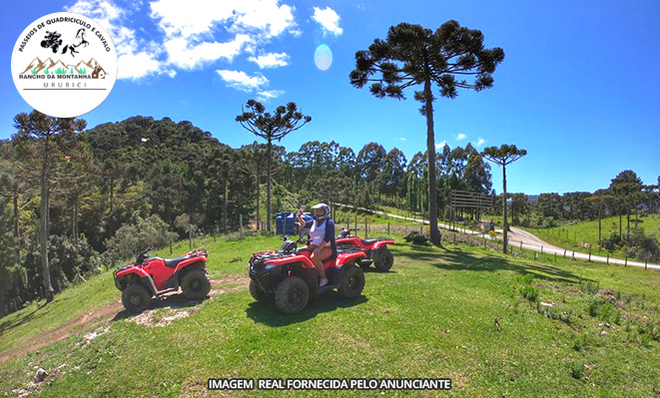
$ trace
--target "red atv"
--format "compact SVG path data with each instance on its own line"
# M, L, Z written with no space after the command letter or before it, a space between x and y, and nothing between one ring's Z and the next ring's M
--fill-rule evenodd
M280 250L254 253L249 260L250 292L255 299L260 302L274 301L280 311L290 314L301 311L306 305L310 297L314 298L323 293L336 289L343 298L354 298L361 294L365 284L365 279L363 271L355 265L355 261L366 256L364 251L354 248L344 250L336 256L331 256L323 261L325 273L330 283L322 287L318 287L318 275L310 258L311 253L306 247L298 249L296 243L286 238Z
M119 268L114 271L115 286L122 292L122 303L129 312L140 312L148 308L152 297L159 297L168 292L177 291L180 286L187 299L198 300L206 297L210 290L210 284L206 268L207 254L206 249L200 249L188 252L180 257L172 259L165 259L158 257L149 258L149 252L152 248L147 248L137 256L136 262Z
M338 248L355 247L365 251L366 258L358 260L358 264L365 270L373 263L379 272L386 272L390 270L394 262L393 255L386 245L395 244L395 240L382 238L372 238L362 239L356 236L351 236L350 232L356 230L343 228L340 236L336 241Z

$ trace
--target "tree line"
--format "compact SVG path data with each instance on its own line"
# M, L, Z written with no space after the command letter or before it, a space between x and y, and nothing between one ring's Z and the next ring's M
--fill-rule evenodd
M643 220L639 217L657 213L660 206L660 176L652 183L646 185L633 170L624 170L611 179L609 186L592 192L568 192L561 195L557 193L543 193L533 200L527 195L518 192L510 195L510 206L513 225L519 225L524 227L551 228L567 223L598 220L598 241L600 246L609 251L624 247L631 248L630 252L632 256L650 261L660 261L660 246L656 237L652 235L648 236L640 226ZM608 217L617 217L616 228L608 237L604 234L602 220ZM499 204L502 199L498 197Z
M273 193L272 212L290 211L300 204L315 200L354 203L367 207L382 203L421 212L427 202L425 154L417 152L409 162L398 148L387 150L376 142L369 143L357 152L336 142L308 141L292 152L273 143L269 152L267 144L256 142L234 149L187 121L176 123L168 118L157 120L151 117L136 116L117 123L107 123L88 129L83 119L56 119L34 111L17 115L14 120L16 131L9 140L0 140L0 246L5 253L0 259L0 310L6 312L20 307L26 302L41 298L50 298L80 278L127 259L145 245L165 246L171 241L187 237L191 230L219 233L238 230L241 216L245 227L252 220L258 228L268 218L262 194L268 184L268 162L271 170ZM492 186L490 167L469 143L465 148L445 146L437 160L440 203L447 203L446 192L455 187L490 192Z

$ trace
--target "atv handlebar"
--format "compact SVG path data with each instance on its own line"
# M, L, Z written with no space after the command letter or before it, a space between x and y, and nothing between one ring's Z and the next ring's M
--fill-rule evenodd
M144 262L149 256L149 253L152 249L151 245L141 252L138 255L136 259L136 264L140 264Z
M351 232L356 232L360 229L358 228L349 228L351 229L342 228L342 230L339 237L341 238L345 238L349 237Z

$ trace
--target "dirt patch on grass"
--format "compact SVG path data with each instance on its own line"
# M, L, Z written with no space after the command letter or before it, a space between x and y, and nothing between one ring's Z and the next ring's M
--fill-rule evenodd
M184 298L180 293L172 292L158 299L154 299L150 310L134 316L125 313L120 300L98 309L90 311L75 319L53 330L48 331L14 345L8 350L0 354L0 362L10 360L67 338L77 333L106 324L113 320L121 319L152 327L164 327L175 321L189 316L199 310L200 306L198 301L191 301ZM210 299L218 295L247 288L249 284L249 278L236 275L231 275L211 280L212 289L209 295ZM86 341L83 345L89 345L93 339L107 332L108 328L103 328L85 335Z
M247 289L249 285L250 279L249 277L239 276L226 276L219 279L211 280L212 289L208 296L212 297L229 292L243 289Z
M104 307L86 313L80 317L61 326L56 329L45 332L35 337L24 341L13 346L11 352L6 352L0 355L0 362L12 359L27 353L32 352L56 342L67 338L80 331L106 323L113 319L118 312L123 308L119 301Z
M188 300L181 294L177 292L173 292L164 296L152 304L152 308L145 311L140 314L132 316L126 318L126 321L149 327L164 327L169 325L174 321L185 318L199 311L205 301ZM241 276L230 275L219 279L210 279L212 289L209 294L209 299L213 299L217 295L223 294L238 290L246 289L249 284L249 278Z

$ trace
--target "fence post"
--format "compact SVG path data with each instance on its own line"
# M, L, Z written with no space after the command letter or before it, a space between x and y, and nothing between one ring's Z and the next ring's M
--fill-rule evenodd
M646 271L647 267L648 260L645 260L645 269Z
M213 232L213 240L215 244L216 241L216 228L214 225Z
M520 248L522 251L522 246L523 244L521 239L520 244Z
M564 253L563 256L565 259L566 255L566 249L564 249Z
M572 254L572 260L575 260L575 251L573 251Z
M627 254L626 252L625 258L625 262L624 266L628 267L627 266L628 257Z
M557 260L557 254L555 250L554 255L554 261L556 264Z
M366 216L365 219L365 238L368 238L368 222Z
M243 237L243 218L242 214L239 214L239 235L242 240Z
M607 257L606 264L609 265L609 254L608 252Z
M456 245L456 233L454 233L453 236L453 244Z
M390 234L390 222L388 222L387 227L387 233L389 237Z
M591 249L590 247L589 254L589 260L587 261L591 262L591 258L592 252L591 254Z
M543 245L541 245L541 254L543 254Z

